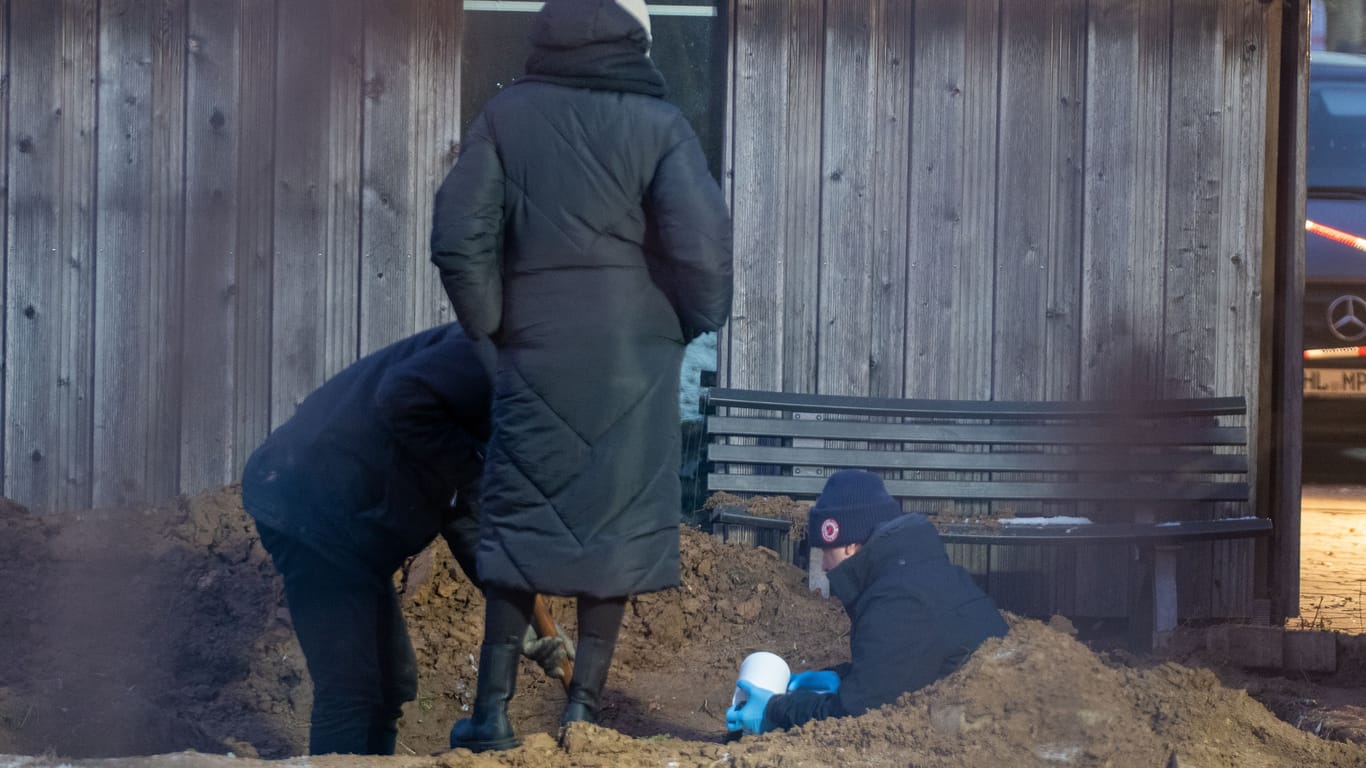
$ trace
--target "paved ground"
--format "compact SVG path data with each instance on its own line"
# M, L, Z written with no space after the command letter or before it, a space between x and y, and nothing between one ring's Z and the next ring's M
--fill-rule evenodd
M1306 485L1302 492L1301 623L1344 632L1366 634L1366 486Z

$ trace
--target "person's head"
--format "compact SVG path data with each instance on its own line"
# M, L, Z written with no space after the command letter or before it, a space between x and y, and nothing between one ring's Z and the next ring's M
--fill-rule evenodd
M531 41L533 45L557 48L572 48L615 40L635 40L643 52L649 50L652 39L650 16L645 0L549 0L538 13L532 26Z
M822 565L826 571L831 570L859 551L877 528L902 514L900 504L888 494L880 477L865 470L840 470L829 477L808 518L808 538L813 548L821 549Z

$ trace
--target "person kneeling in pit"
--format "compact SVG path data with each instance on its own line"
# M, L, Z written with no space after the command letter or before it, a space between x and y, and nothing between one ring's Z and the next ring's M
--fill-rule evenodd
M851 661L833 668L793 674L786 693L772 693L741 679L738 685L748 697L725 713L728 729L749 734L794 727L815 719L858 715L896 700L902 694L918 690L955 671L986 638L1006 635L1007 625L991 598L978 588L967 572L949 562L943 542L931 522L923 514L904 514L876 474L861 470L843 470L831 475L809 516L808 529L812 550L819 548L832 595L841 600L850 618Z

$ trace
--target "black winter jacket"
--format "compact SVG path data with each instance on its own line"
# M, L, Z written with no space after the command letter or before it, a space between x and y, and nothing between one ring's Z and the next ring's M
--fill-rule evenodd
M719 187L709 175L698 139L679 110L661 98L664 82L646 55L645 30L612 0L561 0L547 4L534 24L528 77L491 98L465 136L460 159L437 193L431 252L460 322L472 336L491 336L498 350L491 437L483 484L479 572L486 582L509 589L551 594L614 597L666 588L678 584L679 464L678 376L685 344L697 332L717 330L727 319L732 296L729 217Z
M243 473L243 506L259 524L303 541L322 554L342 563L388 564L421 550L448 526L465 527L475 539L477 481L482 467L479 452L488 435L489 383L475 344L453 323L411 336L366 356L334 376L302 402L290 419L276 429L250 457ZM461 489L459 509L450 503Z
M789 728L814 719L855 715L892 702L905 693L918 690L955 671L986 638L1005 635L1008 627L990 597L982 592L963 569L950 563L937 531L924 515L909 513L879 527L861 550L829 572L830 592L843 603L851 619L851 661L836 668L842 683L833 695L801 690L771 698L765 712L765 725L770 728Z

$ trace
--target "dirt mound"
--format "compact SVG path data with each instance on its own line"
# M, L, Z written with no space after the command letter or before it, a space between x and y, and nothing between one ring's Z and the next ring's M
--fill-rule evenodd
M903 766L1036 765L1366 766L1366 749L1319 740L1281 721L1242 691L1225 687L1212 672L1169 663L1137 667L1099 656L1064 632L1033 621L1013 620L1010 636L987 643L958 673L889 707L856 718L814 723L793 731L723 743L723 717L740 659L757 649L781 653L798 669L841 661L847 653L847 621L838 605L807 592L803 573L764 551L727 545L694 530L683 529L683 585L631 601L605 699L604 728L574 726L561 748L553 737L564 695L558 684L525 664L511 714L527 743L511 753L473 758L466 753L441 754L449 727L471 704L484 603L442 546L431 547L396 576L420 664L420 693L400 724L400 754L392 765L620 765L733 766L866 764ZM276 577L233 488L156 507L40 517L0 504L0 648L0 754L56 754L77 758L159 754L188 749L247 757L298 754L305 750L311 692ZM574 629L572 603L556 599L551 607L567 630ZM180 756L177 765L227 765L223 758ZM374 765L375 758L335 758L326 765Z

